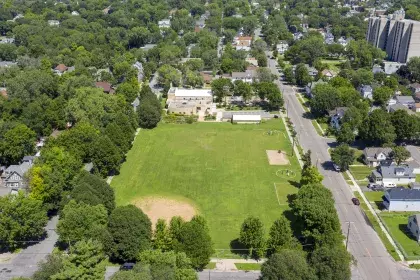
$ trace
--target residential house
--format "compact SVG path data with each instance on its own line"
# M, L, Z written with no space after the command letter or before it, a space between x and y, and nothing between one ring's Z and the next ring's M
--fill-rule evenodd
M322 72L322 76L326 78L328 80L329 80L337 75L336 72L328 69L324 69Z
M150 50L151 49L152 49L158 45L156 44L145 44L144 46L140 47L142 49L146 51Z
M57 20L48 20L49 27L50 26L59 26L60 24L61 23Z
M204 30L205 24L205 19L204 17L200 17L200 19L195 22L195 32L198 32L202 30L203 28Z
M11 165L7 168L4 171L1 176L1 180L4 187L11 188L21 189L27 187L27 181L25 177L25 175L27 172L31 167L35 158L36 157L30 156L25 156L22 160L22 162L18 165Z
M384 70L385 74L390 75L397 72L400 68L402 66L406 64L404 63L388 61L385 61L384 64Z
M413 214L415 215L411 215L408 219L407 228L416 241L419 242L420 240L420 224L419 226L420 220L420 214Z
M71 15L74 16L79 16L80 15L79 12L75 11L72 11Z
M169 19L164 19L159 21L158 20L158 25L160 29L165 28L170 28L171 26L171 20Z
M253 57L248 57L250 58L246 58L245 61L252 65L257 66L258 66L258 61L257 59Z
M297 32L293 34L293 38L295 41L298 40L302 39L304 35L302 34L304 33L298 32Z
M373 90L371 86L369 85L362 85L359 87L359 91L362 97L363 98L367 98L371 100L373 100Z
M213 95L211 89L193 89L175 88L171 88L168 92L168 97L166 103L168 106L168 113L174 113L187 115L208 114L212 114L216 112L216 106L213 102Z
M413 115L415 114L412 110L405 106L399 103L394 104L390 105L387 106L388 112L392 113L398 110L403 110L407 112L408 114ZM394 98L393 100L395 100Z
M238 80L240 80L247 83L252 83L256 78L256 72L253 70L247 70L244 72L232 72L231 78L232 82L234 82Z
M104 92L105 93L112 94L116 91L112 88L112 86L109 82L105 82L103 81L101 82L96 82L95 85L97 88L102 88Z
M307 64L305 64L306 69L307 67L308 73L309 75L314 78L315 77L317 76L318 72L318 70L316 68L312 67Z
M277 51L279 54L283 54L288 50L289 46L288 42L284 40L281 40L276 46Z
M0 61L0 68L6 68L14 66L17 66L17 62L9 61Z
M213 77L211 73L212 72L207 72L209 73L202 71L204 72L200 72L201 77L203 78L203 82L207 85L210 85L213 79Z
M413 169L407 166L402 166L392 165L390 166L381 166L378 170L374 170L371 175L371 179L378 184L380 184L386 187L394 187L398 185L407 185L410 183L415 182L416 176L413 172Z
M415 105L414 110L417 114L418 113L420 112L420 102L416 102Z
M399 95L395 97L397 104L400 104L410 109L412 109L414 106L415 102L412 96L405 96Z
M325 44L333 44L334 42L334 35L332 33L328 32L326 32L324 38Z
M418 101L420 101L420 84L418 83L413 83L409 85L409 89L410 89L412 93ZM418 94L419 92L419 95L416 94Z
M142 83L144 76L144 72L142 63L138 61L136 61L133 65L133 67L137 70L138 74L137 75L138 83Z
M67 65L62 64L58 64L54 69L54 73L60 76L63 74L67 72L71 72L75 70L75 67L74 66L70 67L65 66Z
M0 44L12 44L16 41L15 40L14 38L4 37L0 39Z
M325 84L327 83L321 80L317 80L319 81L313 81L308 84L305 88L305 93L308 98L312 98L313 96L313 89L314 89L316 85L321 84Z
M375 64L372 68L372 73L375 74L380 73L384 73L384 71L380 65Z
M6 99L8 98L7 89L4 87L0 87L0 96L1 96Z
M416 211L420 211L420 189L394 188L386 191L383 197L383 204L388 211L409 212Z
M348 45L349 39L347 39L343 36L341 37L337 40L337 43L343 46L344 47L346 47Z
M134 112L136 112L139 105L140 105L140 101L139 97L136 97L135 99L131 104L133 107Z
M252 37L250 36L240 36L234 38L234 45L236 50L241 50L250 51L251 49Z
M103 14L106 15L110 13L111 9L111 5L102 10Z
M329 112L330 120L330 125L335 129L339 130L341 125L341 120L344 116L345 112L349 109L346 107L337 107L337 108Z
M368 147L370 148L365 148L363 151L363 159L366 165L373 167L376 167L382 164L380 163L382 162L391 158L390 157L392 150L391 148L373 147Z

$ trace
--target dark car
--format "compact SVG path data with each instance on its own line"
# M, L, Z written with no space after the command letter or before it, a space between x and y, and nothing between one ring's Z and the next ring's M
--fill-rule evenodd
M359 199L355 198L352 198L352 201L354 205L360 205L360 203Z
M133 263L123 263L125 264L121 265L120 269L123 270L131 270L133 269L135 264Z

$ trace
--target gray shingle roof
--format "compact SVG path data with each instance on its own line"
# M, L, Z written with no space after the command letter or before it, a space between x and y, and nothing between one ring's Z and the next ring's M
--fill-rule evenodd
M370 158L375 158L377 154L384 153L385 155L385 156L389 157L389 155L392 151L392 149L391 148L373 147L369 147L371 148L366 148L364 149L364 153L365 157Z
M406 201L408 200L415 201L419 201L420 199L420 189L413 189L399 188L395 188L387 191L387 192L389 195L389 199L392 200Z
M398 178L411 177L415 177L415 175L413 173L413 169L409 167L405 166L383 166L380 171L382 175L383 178ZM399 173L401 174L396 174Z

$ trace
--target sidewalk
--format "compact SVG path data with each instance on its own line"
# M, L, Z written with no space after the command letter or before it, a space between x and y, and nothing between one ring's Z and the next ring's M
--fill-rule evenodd
M213 270L220 271L238 271L237 266L236 268L235 263L239 263L260 264L264 263L267 260L263 259L262 259L258 261L253 259L223 259L213 258L209 261L216 263L216 268Z

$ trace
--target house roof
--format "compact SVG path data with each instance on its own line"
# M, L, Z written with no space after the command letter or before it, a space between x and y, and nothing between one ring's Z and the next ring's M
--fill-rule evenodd
M414 103L414 100L412 96L400 96L402 95L394 97L396 98L397 102L402 103Z
M261 121L261 115L247 115L241 114L239 115L235 114L233 115L232 116L232 120L235 121Z
M238 36L238 41L249 40L249 41L253 39L252 38L251 36L240 36L239 38Z
M0 88L0 95L4 97L5 98L7 98L8 97L7 90L6 88Z
M408 86L411 88L416 89L420 89L420 83L413 83Z
M415 114L414 112L402 104L401 103L397 103L397 104L390 105L388 108L390 112L394 112L398 110L403 110L407 111L408 114Z
M392 151L392 149L387 147L384 148L380 147L368 147L370 148L365 148L363 152L366 158L375 158L378 154L383 153L388 157L389 155Z
M411 177L415 177L414 173L412 168L407 166L382 166L380 170L380 174L381 173L383 178L396 178ZM397 175L397 173L404 173L401 175Z
M390 201L420 201L420 189L416 189L398 188L394 188L387 191L389 198Z
M200 75L202 76L204 82L207 83L211 83L213 79L213 76L207 73L201 72L200 71Z
M66 71L68 68L66 65L62 64L59 64L53 69L62 73Z
M170 93L172 91L176 97L212 97L212 91L209 89L192 89L176 88L172 89L170 89Z
M133 106L134 107L138 107L140 105L140 101L138 97L136 97L136 99L131 103Z
M346 107L338 107L333 110L329 111L329 115L330 117L336 115L340 116L344 116L344 113L350 108Z
M111 84L107 82L96 82L95 85L97 88L102 88L104 92L109 93L113 93L114 89L113 91Z
M362 92L372 91L373 90L371 86L369 85L361 85L359 90Z
M323 75L326 76L334 76L337 74L333 71L328 69L324 69L322 72Z
M14 172L15 172L21 176L21 177L30 169L31 165L30 163L25 161L26 162L23 162L19 165L10 165L5 171L5 173L11 174Z

